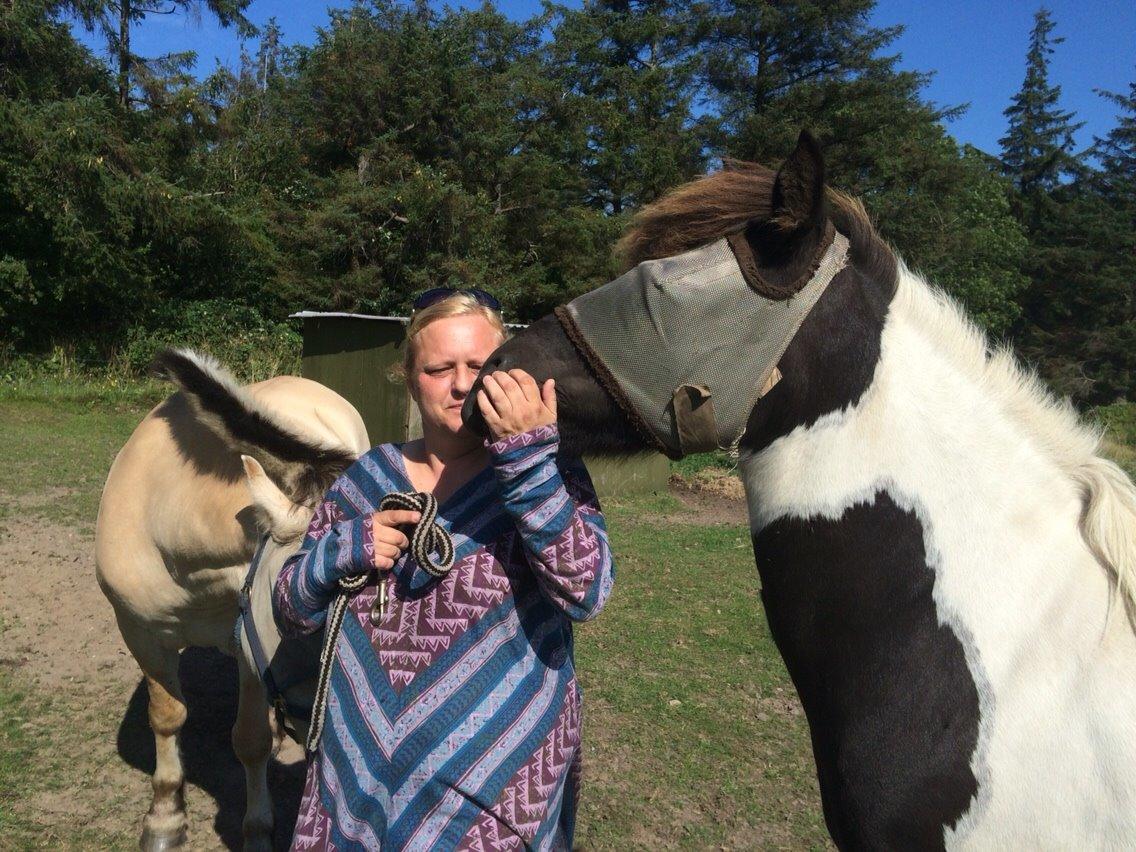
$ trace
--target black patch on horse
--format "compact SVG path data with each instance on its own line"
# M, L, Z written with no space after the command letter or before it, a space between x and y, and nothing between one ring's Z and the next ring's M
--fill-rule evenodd
M894 281L880 282L868 279L855 267L849 266L838 274L806 319L779 362L782 380L758 402L750 416L740 447L756 453L799 426L808 427L823 415L856 405L871 383L880 357L880 343L885 319L894 290Z
M922 525L913 512L900 508L887 493L879 493L871 504L857 504L838 520L786 518L775 521L753 538L769 627L800 695L809 723L827 827L841 849L942 849L944 827L954 826L970 805L978 786L969 764L978 742L979 712L977 688L966 662L960 639L950 627L940 624L933 599L935 574L927 564Z

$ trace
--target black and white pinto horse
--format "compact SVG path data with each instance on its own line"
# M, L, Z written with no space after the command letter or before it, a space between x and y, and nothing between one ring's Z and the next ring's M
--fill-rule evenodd
M1097 455L1099 432L1082 424L1004 349L994 349L954 301L907 269L877 236L858 202L824 187L822 153L806 133L779 172L742 164L688 184L642 212L620 245L629 265L683 252L732 233L743 234L765 282L800 280L833 225L850 240L849 261L808 316L778 364L783 379L752 408L739 449L767 621L807 713L828 830L841 848L1132 848L1136 843L1136 576L1136 489L1120 469ZM556 378L562 443L567 450L625 454L644 450L645 442L554 318L549 315L501 346L484 371L522 367L538 379ZM472 428L483 429L472 404L464 414Z

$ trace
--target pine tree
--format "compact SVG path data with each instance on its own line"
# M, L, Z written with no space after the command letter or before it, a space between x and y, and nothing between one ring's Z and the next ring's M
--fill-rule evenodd
M663 192L703 171L703 146L691 111L697 58L690 52L688 9L673 0L588 0L581 9L553 6L558 18L548 53L554 75L571 94L581 137L577 155L585 181L586 204L618 216L660 196Z
M698 31L698 49L704 57L703 79L709 94L719 110L725 134L734 138L747 135L747 126L755 116L778 110L786 95L816 83L890 70L894 61L877 56L879 50L894 41L903 27L876 28L869 25L869 17L876 0L779 0L711 0L710 14L702 19Z
M803 127L812 130L824 144L828 183L863 199L883 235L896 246L906 261L962 300L976 319L996 334L1004 334L1019 314L1016 298L1026 282L1019 268L1026 241L1007 204L1007 180L992 171L977 152L962 153L941 125L963 108L929 105L920 95L929 75L897 69L899 57L884 52L903 28L870 25L871 0L756 2L749 0L714 0L713 15L699 31L695 50L706 59L702 76L710 101L717 105L722 117L716 148L729 156L773 165L780 161Z
M1051 36L1055 26L1049 10L1042 8L1036 12L1030 37L1026 73L1022 87L1004 113L1009 122L1007 134L1000 140L1004 169L1024 198L1029 200L1055 189L1065 176L1076 177L1082 165L1073 152L1074 135L1084 124L1072 122L1073 113L1059 109L1060 85L1050 85L1048 78L1049 57L1064 38Z
M282 31L276 18L272 17L266 23L260 37L260 42L257 54L256 81L259 88L262 92L267 89L272 78L278 75L281 56L282 46L280 42Z
M1021 297L1022 319L1016 332L1017 342L1026 356L1037 363L1055 388L1081 404L1109 402L1134 390L1134 360L1127 354L1133 337L1131 281L1123 268L1132 252L1131 228L1118 227L1116 214L1102 191L1102 174L1092 170L1074 150L1074 133L1084 125L1074 120L1074 114L1059 107L1060 87L1049 83L1048 65L1055 46L1064 40L1053 35L1055 25L1047 9L1037 11L1030 36L1025 81L1005 113L1010 122L1007 134L1001 141L1003 170L1016 186L1015 211L1030 241L1024 265L1031 282Z
M1093 151L1101 163L1101 176L1104 191L1115 201L1136 207L1136 79L1130 85L1127 95L1096 89L1097 93L1120 108L1117 125L1103 138L1095 137Z
M1095 402L1110 402L1118 398L1136 399L1136 84L1134 80L1127 95L1096 90L1119 108L1116 126L1104 137L1095 137L1093 149L1101 168L1084 181L1082 206L1089 211L1083 232L1094 250L1086 260L1092 272L1087 296L1093 303L1083 314L1086 326L1083 348L1087 371L1093 378L1089 399Z
M224 27L235 26L243 36L252 36L256 30L243 13L252 0L71 0L67 3L87 30L100 32L105 38L109 52L114 56L117 72L117 86L119 102L123 106L129 106L139 66L152 65L147 77L152 79L163 70L157 63L174 61L181 67L194 57L184 54L169 58L146 59L134 53L131 47L132 28L148 15L168 15L179 11L189 14L199 14L202 7L213 14Z

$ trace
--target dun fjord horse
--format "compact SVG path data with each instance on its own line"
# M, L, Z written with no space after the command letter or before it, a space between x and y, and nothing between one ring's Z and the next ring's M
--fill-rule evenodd
M822 154L804 133L795 152L776 174L757 166L738 166L687 184L642 212L621 244L629 266L694 250L728 235L751 286L775 299L792 299L838 231L848 239L847 263L831 281L776 362L783 378L762 397L747 391L740 461L767 620L806 710L828 829L841 848L1130 848L1136 841L1136 634L1133 629L1136 491L1121 470L1096 455L1099 435L1018 366L1009 352L992 347L954 302L904 267L875 233L859 203L824 188ZM653 445L637 413L628 414L624 377L600 364L560 315L540 320L503 345L483 370L523 368L540 380L556 378L562 442L568 452L631 453ZM724 310L720 320L683 330L652 314L661 335L718 337L730 321ZM647 370L667 359L697 383L700 365L683 363L686 351L635 351ZM754 385L763 369L740 358L733 367ZM467 422L480 429L475 405L464 411Z
M239 590L260 535L240 454L256 459L294 504L312 508L330 484L369 444L364 424L355 409L337 394L314 382L286 375L241 388L211 360L186 352L168 352L158 359L158 368L182 388L148 414L116 457L102 495L96 530L96 558L99 583L113 606L123 639L144 673L149 693L149 718L157 744L152 806L143 823L142 848L156 850L180 845L185 840L184 775L176 741L187 713L178 680L179 651L186 646L214 646L232 654ZM272 809L266 782L266 767L272 743L264 685L242 664L238 715L233 731L233 748L247 771L247 802L243 828L246 848L271 849Z

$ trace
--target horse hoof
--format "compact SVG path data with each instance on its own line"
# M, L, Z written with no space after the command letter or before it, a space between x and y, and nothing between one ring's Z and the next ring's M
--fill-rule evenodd
M187 838L187 833L184 826L178 830L170 833L159 833L151 831L149 827L145 825L140 841L140 849L144 852L162 852L180 848L185 845Z

